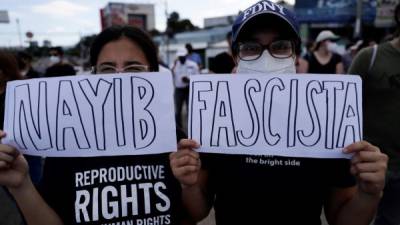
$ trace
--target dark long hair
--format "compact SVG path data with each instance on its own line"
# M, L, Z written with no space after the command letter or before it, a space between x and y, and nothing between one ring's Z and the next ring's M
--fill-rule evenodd
M0 88L5 88L6 82L14 80L18 80L23 78L22 77L19 72L18 65L17 61L14 55L14 54L8 52L2 51L0 51Z
M400 36L400 3L398 4L397 5L394 12L394 19L397 26L396 33L395 31L395 36Z
M149 70L153 72L158 71L158 63L157 50L155 45L149 35L141 29L129 26L112 26L102 31L95 39L92 44L90 52L90 62L92 66L96 66L99 54L104 46L110 42L118 40L123 37L125 37L134 42L140 47L149 63Z

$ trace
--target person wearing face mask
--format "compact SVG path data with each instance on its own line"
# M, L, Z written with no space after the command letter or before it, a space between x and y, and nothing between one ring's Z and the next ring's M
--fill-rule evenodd
M45 77L54 77L61 76L76 75L76 72L72 65L71 65L64 60L64 53L62 48L60 47L55 47L50 49L49 54L50 54L50 58L49 59L52 65L48 68L47 69L45 73Z
M251 20L247 22L245 27L242 28L240 39L238 39L239 32L233 37L235 45L233 47L233 51L238 62L236 72L239 74L253 73L266 74L291 74L296 73L296 58L295 50L296 44L300 42L299 37L294 34L292 30L286 31L287 27L273 25L282 23L280 18L272 15L266 14L262 26L259 26L259 20ZM264 40L264 34L268 34L268 38ZM271 27L275 27L272 31Z
M21 52L18 52L16 56L17 56L18 66L21 76L28 79L35 78L39 78L40 76L39 72L36 71L32 66L32 62L33 58L32 57L29 53L23 51L19 51Z
M23 155L10 145L0 144L0 187L5 186L15 199L28 225L63 225L138 224L148 225L155 224L188 225L181 204L181 192L179 183L174 177L169 166L169 153L146 155L91 157L47 157L45 161L43 177L37 190L28 175L29 168ZM94 75L99 74L154 72L160 70L155 46L148 34L138 28L126 26L112 26L102 31L93 41L90 51L90 61ZM176 135L177 141L186 135L177 129ZM0 140L7 134L0 130ZM128 107L136 107L128 102L123 102ZM3 209L3 199L0 199L0 210ZM0 76L1 72L1 52L0 54ZM129 96L125 91L122 95ZM8 74L8 78L13 74Z
M337 46L335 42L339 37L332 32L328 30L324 30L319 33L316 39L316 45L314 51L306 58L309 64L308 73L321 74L344 74L344 69L341 56L336 53Z
M194 220L200 220L209 214L210 209L214 206L216 225L239 224L296 224L319 225L322 207L330 224L347 224L351 225L368 224L372 219L382 193L387 156L381 153L378 148L364 141L355 143L346 147L344 153L355 153L351 161L347 159L321 159L263 156L226 155L220 154L199 154L195 149L200 147L196 140L185 139L180 141L177 152L171 153L170 162L174 174L181 183L183 204ZM298 26L292 13L280 5L264 0L243 11L237 18L233 26L232 52L237 64L237 76L248 73L255 74L271 74L278 76L295 73L295 48L300 40ZM292 166L287 162L296 162Z

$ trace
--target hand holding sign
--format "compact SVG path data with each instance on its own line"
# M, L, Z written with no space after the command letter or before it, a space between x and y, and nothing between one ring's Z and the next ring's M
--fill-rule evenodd
M14 147L4 144L0 144L0 185L9 187L10 188L16 188L20 187L23 182L29 177L28 172L29 171L27 162L23 156L23 155L18 152ZM4 138L7 135L2 131L0 131L0 139Z
M8 134L4 142L14 146L25 154L62 157L81 156L139 155L144 154L152 154L172 151L176 149L174 115L173 117L172 83L170 74L143 73L137 74L84 76L64 77L57 78L14 81L7 84L6 106L4 128Z
M199 154L193 149L195 149L200 147L198 143L193 140L188 139L184 139L179 142L178 147L178 151L170 154L170 163L174 176L178 179L181 184L183 188L191 186L197 184L198 179L201 166Z
M361 80L358 76L316 75L283 75L277 76L246 75L234 76L230 75L222 76L199 76L191 78L190 89L189 120L189 137L198 141L203 146L199 150L205 152L232 154L252 154L306 157L338 158L349 157L340 151L347 145L362 139L362 111Z
M346 154L355 153L354 154L351 160L351 173L357 177L360 189L365 193L372 195L376 195L381 196L383 190L385 182L385 176L387 167L388 157L387 155L380 152L379 148L365 141L360 141L362 142L357 142L350 145L345 148L344 151Z

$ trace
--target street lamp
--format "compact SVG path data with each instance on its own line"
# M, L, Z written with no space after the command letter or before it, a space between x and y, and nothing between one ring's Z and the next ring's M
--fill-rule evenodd
M363 0L357 0L357 4L356 15L355 27L353 37L356 38L361 37L362 21L362 16L363 4Z
M22 39L21 35L20 22L18 18L16 20L17 29L19 40L19 44L22 49Z

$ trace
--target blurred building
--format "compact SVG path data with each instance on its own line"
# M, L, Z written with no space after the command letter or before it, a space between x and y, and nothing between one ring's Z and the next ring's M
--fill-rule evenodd
M29 43L29 48L38 48L39 46L39 45L38 41L34 40L30 40Z
M233 23L236 18L236 16L234 15L231 15L227 16L215 17L209 18L205 18L204 21L204 28L208 28L222 26L227 26L233 24Z
M231 15L219 17L207 18L204 19L204 28L199 30L179 33L175 34L173 38L170 38L166 35L161 35L154 37L154 41L159 47L160 57L166 64L171 65L176 58L176 53L181 50L185 50L185 43L191 43L194 49L194 51L200 54L203 60L205 67L208 67L209 59L222 52L227 51L229 47L226 41L226 34L231 31L231 27L236 17L236 16Z
M300 32L304 42L313 41L320 31L328 28L343 37L342 42L338 44L343 46L353 39L355 23L357 15L357 0L296 0L295 5L291 5L284 1L276 2L283 5L294 12L300 24ZM228 51L229 46L226 40L226 34L230 31L236 15L229 15L225 16L208 18L204 18L204 28L199 30L174 34L174 37L170 38L166 35L155 36L154 41L158 44L160 52L160 56L165 63L170 64L175 60L177 51L184 49L185 43L191 43L195 51L201 55L207 68L210 58L224 51ZM362 11L362 37L367 41L379 41L385 38L389 34L393 32L394 26L394 22L393 18L395 5L399 3L400 0L362 0L363 4Z
M113 25L128 25L140 28L149 31L155 29L155 10L153 4L145 4L123 3L109 3L102 9L100 9L101 22L102 30Z
M9 18L8 11L4 10L0 10L0 23L8 23L10 22Z
M399 3L400 3L400 0L377 0L376 16L374 24L378 27L387 27L391 26L395 23L393 19L395 6Z
M355 35L354 30L357 17L357 5L359 0L309 0L305 1L297 0L294 7L294 11L301 25L301 33L303 40L313 40L322 29L329 29L342 36L351 39ZM375 39L375 41L381 40L386 34L390 33L394 26L394 22L393 18L395 5L398 4L400 0L361 0L362 4L361 17L361 33L361 37L368 39Z
M49 40L43 40L43 47L45 47L50 48L52 46L52 42Z

